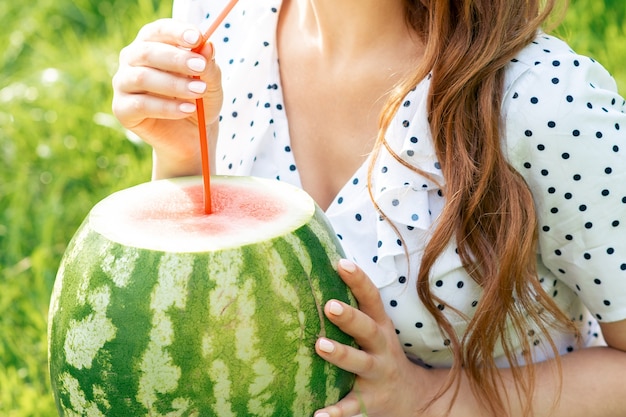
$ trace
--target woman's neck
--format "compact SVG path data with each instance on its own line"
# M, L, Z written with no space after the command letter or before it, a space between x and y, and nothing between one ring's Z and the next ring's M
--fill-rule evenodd
M404 42L411 33L405 19L404 2L400 0L284 0L282 13L288 14L298 28L301 35L300 40L310 47L317 49L320 55L320 59L338 60L349 60L353 57L360 56L377 48L387 48L397 42Z

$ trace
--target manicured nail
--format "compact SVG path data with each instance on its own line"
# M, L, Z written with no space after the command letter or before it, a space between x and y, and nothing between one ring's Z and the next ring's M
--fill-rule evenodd
M356 265L352 262L346 259L341 259L339 262L340 267L346 271L351 273L356 271Z
M198 58L192 58L187 61L187 66L192 70L198 72L202 72L206 67L206 62L204 59Z
M184 41L188 43L190 45L195 45L198 41L200 37L200 35L198 31L194 30L188 30L183 33L183 37Z
M201 94L205 92L207 87L206 85L207 84L202 81L191 81L188 85L188 89L193 92Z
M196 110L196 106L192 103L185 102L185 103L180 104L179 109L181 112L188 113L192 113Z
M343 306L339 303L335 301L331 301L329 304L329 310L332 314L337 316L342 314L344 310Z
M325 412L320 412L322 413L318 413L313 417L330 417L330 415L329 414Z
M322 338L321 338L318 345L320 350L327 353L332 353L335 349L334 345L329 340Z

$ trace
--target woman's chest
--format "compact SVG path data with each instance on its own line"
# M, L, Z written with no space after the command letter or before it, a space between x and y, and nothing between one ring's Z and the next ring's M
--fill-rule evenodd
M303 188L313 197L323 209L327 208L339 191L365 161L373 148L378 132L378 116L382 108L381 89L367 90L345 80L343 76L335 78L327 77L320 73L297 71L298 66L291 66L281 61L281 78L291 147L298 169Z

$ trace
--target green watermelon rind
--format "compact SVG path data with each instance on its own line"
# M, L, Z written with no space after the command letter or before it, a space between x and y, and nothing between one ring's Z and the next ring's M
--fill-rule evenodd
M91 229L88 216L70 243L60 266L51 302L49 329L49 357L51 380L59 415L65 416L309 416L317 409L337 401L350 390L355 376L324 361L314 351L315 339L323 336L354 346L354 341L326 319L322 312L323 304L332 297L356 306L354 298L338 276L334 266L344 254L322 211L317 206L310 222L291 232L265 242L208 253L174 253L128 247L112 241Z

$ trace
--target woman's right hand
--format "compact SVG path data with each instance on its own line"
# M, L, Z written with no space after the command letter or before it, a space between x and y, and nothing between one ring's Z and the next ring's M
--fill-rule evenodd
M210 148L214 149L217 133L218 120L223 98L220 70L213 58L214 50L212 44L208 43L197 54L191 50L202 42L201 32L196 26L170 19L162 19L145 25L139 32L135 40L120 52L118 72L113 77L113 112L124 127L135 133L152 146L155 160L153 178L200 174L201 168L195 100L203 97Z

